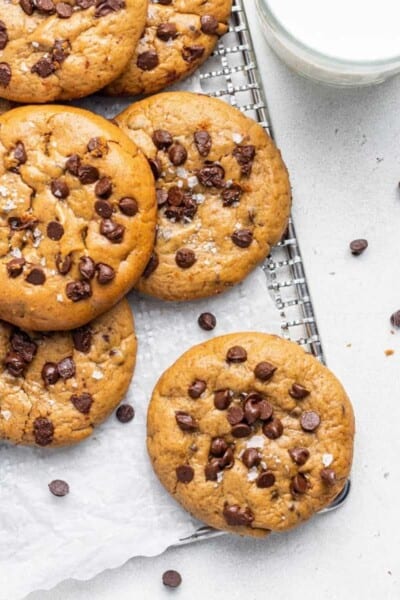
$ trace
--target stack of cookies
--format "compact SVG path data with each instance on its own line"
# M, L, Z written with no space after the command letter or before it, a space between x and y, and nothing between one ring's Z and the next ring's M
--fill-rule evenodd
M268 254L286 230L292 199L287 171L277 148L262 127L222 101L187 92L160 93L134 103L111 122L90 112L69 106L45 105L48 101L73 99L103 89L110 95L153 93L191 73L210 55L220 35L225 33L232 2L217 0L0 0L0 319L0 438L19 444L33 444L44 447L70 444L86 438L120 403L130 383L136 358L136 339L130 306L124 297L133 287L160 300L188 301L219 294L243 280ZM215 527L251 536L293 527L330 503L343 487L350 471L354 428L351 405L341 385L329 371L295 344L262 333L240 333L213 339L188 351L160 379L151 398L148 416L148 449L155 471L167 490L194 515ZM132 418L133 408L125 404L116 411L123 422ZM30 103L13 109L6 102Z

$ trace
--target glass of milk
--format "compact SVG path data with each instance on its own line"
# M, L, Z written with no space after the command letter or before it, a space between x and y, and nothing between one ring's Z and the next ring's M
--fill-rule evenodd
M256 0L257 6L267 40L275 52L293 69L301 74L332 85L357 86L379 83L400 72L400 0Z

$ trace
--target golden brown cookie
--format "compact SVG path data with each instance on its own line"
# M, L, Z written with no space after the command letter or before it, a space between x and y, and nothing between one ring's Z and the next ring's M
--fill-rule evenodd
M157 238L155 252L138 285L140 290L166 300L186 300L220 293L243 279L269 253L271 246L279 241L286 226L290 208L290 189L287 172L278 150L261 126L221 100L186 92L174 92L153 96L132 105L117 117L117 122L123 131L133 140L149 159L156 179L159 212Z
M330 371L296 344L271 335L260 333L238 333L215 338L192 348L183 355L162 376L154 389L148 413L148 450L157 476L174 498L196 517L213 527L245 535L259 535L289 529L308 519L316 512L329 505L342 489L349 474L353 451L354 419L351 404L342 386Z
M227 23L231 10L232 0L156 0L149 0L147 20L143 34L136 48L135 53L120 77L110 84L106 91L112 95L133 95L154 93L188 76L210 56L218 40L228 29Z
M134 145L117 127L101 117L80 109L60 106L27 106L10 111L0 116L0 279L2 291L0 298L0 318L24 328L36 330L58 330L74 328L88 322L114 305L135 283L149 259L154 241L156 214L154 182L148 163Z
M24 103L45 102L82 97L100 89L121 73L134 51L145 24L147 5L147 0L0 0L0 97Z
M0 115L9 110L12 108L12 105L7 101L0 98Z
M86 326L70 332L42 333L21 331L4 322L0 322L0 438L19 444L46 446L58 446L79 442L90 435L94 427L104 421L126 393L133 373L137 346L132 315L128 302L124 299L109 311Z

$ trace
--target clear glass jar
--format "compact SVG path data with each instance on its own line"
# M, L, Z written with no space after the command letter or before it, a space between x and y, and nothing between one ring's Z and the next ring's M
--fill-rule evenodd
M357 47L358 57L346 57L340 39L340 31L337 31L337 52L332 44L328 52L320 50L312 33L319 22L311 23L307 33L307 23L303 24L302 28L294 27L290 20L282 20L282 14L291 10L290 3L286 1L287 9L275 11L273 6L276 1L262 0L256 0L256 4L267 41L275 52L287 65L300 74L324 83L340 86L362 86L380 83L400 72L400 29L397 40L393 38L388 57L374 59L371 55L375 50L373 39L366 58L362 58L362 47ZM393 11L400 16L400 0L393 0L397 5L393 4ZM304 3L297 0L293 0L298 7L293 7L294 13L304 7ZM296 35L295 29L301 31L301 35ZM390 35L394 27L390 22ZM379 49L375 43L376 52L379 56ZM346 24L347 30L351 24L347 20ZM362 28L362 12L359 27ZM385 32L380 30L381 40ZM373 3L378 11L378 3ZM357 43L357 35L353 44ZM354 2L354 0L348 0L348 3ZM330 26L325 22L325 28ZM396 19L397 27L400 22ZM328 44L319 44L323 46Z

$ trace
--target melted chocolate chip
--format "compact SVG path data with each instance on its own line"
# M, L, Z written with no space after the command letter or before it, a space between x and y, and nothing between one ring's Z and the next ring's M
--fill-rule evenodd
M50 239L54 241L58 241L61 239L64 234L64 228L60 222L56 221L51 221L47 226L47 235Z
M123 214L127 216L131 216L131 217L136 215L138 211L138 205L137 200L131 197L124 197L119 200L118 205L120 210Z
M179 166L185 163L187 159L187 152L185 148L180 143L176 143L169 148L168 155L170 160L174 166Z
M296 383L294 383L289 391L289 395L293 398L299 400L303 399L309 395L311 391L309 391L301 385Z
M244 176L249 176L251 173L252 167L256 152L254 145L248 145L246 146L236 146L233 151L233 155L237 161L241 168L241 174Z
M206 165L196 173L200 184L206 187L213 187L220 188L224 187L224 182L225 172L224 168L220 165L215 163L211 163Z
M46 386L53 385L58 381L60 377L57 364L52 362L48 362L43 365L41 372L41 376Z
M207 464L205 467L204 471L205 475L205 479L208 481L217 481L218 479L218 474L221 470L220 461L216 458L212 458Z
M33 0L19 0L20 5L23 11L30 16L32 15L34 11L34 7Z
M109 219L112 216L113 212L113 208L111 204L106 200L97 200L94 205L95 211L97 214L105 219Z
M233 395L231 391L227 389L223 389L225 390L219 390L214 393L214 405L217 410L225 410L230 406L232 399L232 395Z
M74 302L82 301L92 296L92 292L91 287L89 281L74 281L67 284L66 289L66 294L68 298Z
M230 407L227 413L227 418L228 422L232 425L235 425L243 421L244 417L244 413L242 409L239 405L235 405L231 407Z
M159 179L162 173L162 166L160 160L157 158L153 159L151 158L147 158L148 162L154 177L156 180Z
M335 484L337 480L336 477L336 474L334 470L330 468L323 468L320 472L320 476L323 482L330 486L336 485Z
M34 267L26 277L25 280L32 285L43 285L46 280L46 277L44 272L41 268L37 267Z
M49 14L53 14L55 11L55 6L53 1L51 0L34 0L34 2L35 6L38 11L38 12L49 15Z
M300 420L300 424L304 431L311 432L317 429L320 423L320 418L317 412L311 411L307 411L302 413Z
M150 276L157 268L159 264L159 260L158 255L154 252L153 252L147 265L142 275L142 277L146 279L150 277Z
M251 425L257 421L260 417L260 411L259 402L250 398L245 401L244 408L244 414L247 424ZM272 412L272 406L271 408L271 414Z
M12 349L20 354L25 362L28 363L32 362L33 359L37 352L37 344L24 332L19 330L15 330L11 335L10 342Z
M121 243L124 236L125 228L124 226L115 222L110 219L103 219L100 224L100 233L107 238L110 242L115 243Z
M226 207L231 206L239 202L241 197L242 191L242 187L238 184L233 184L229 187L227 187L222 191L221 195L223 202L223 206Z
M44 417L39 417L35 419L33 426L33 432L36 444L40 446L46 446L52 443L54 435L54 427L51 421Z
M210 152L212 144L211 135L205 130L195 131L194 137L194 141L199 154L203 157L207 157Z
M23 267L25 266L26 262L24 258L14 258L9 261L6 266L9 277L14 278L18 277L23 271Z
M206 389L207 385L205 381L196 379L198 380L193 381L193 382L188 389L188 393L189 395L192 399L196 399L200 398L200 397Z
M56 5L56 12L58 17L63 19L67 19L71 17L72 16L73 8L72 6L64 2L61 2Z
M63 258L60 253L58 253L55 260L57 270L58 270L60 274L64 275L68 274L72 266L72 259L70 255L68 255Z
M72 331L72 337L74 348L78 351L86 354L90 352L91 347L92 343L92 332L89 326L83 326Z
M45 56L36 62L36 63L32 65L31 70L31 74L37 74L41 78L46 78L53 74L56 70L56 66L53 61L51 57Z
M192 63L200 59L203 55L205 51L205 47L198 45L193 45L191 46L184 46L181 53L184 60L189 63Z
M304 494L307 490L308 486L308 482L306 478L302 473L298 473L297 475L292 478L290 488L292 495Z
M93 403L93 398L91 394L85 392L79 395L72 395L70 399L72 403L78 411L84 414L88 414Z
M181 465L176 468L176 475L179 482L186 484L190 483L193 480L194 476L194 471L192 467L188 465Z
M68 483L62 480L54 480L48 484L48 487L50 491L53 495L58 497L62 497L66 496L69 492L69 487Z
M65 358L58 362L57 367L58 372L60 376L64 381L75 376L76 369L74 360L70 356Z
M214 16L210 15L203 15L200 20L202 32L209 35L216 35L218 31L219 23L217 19Z
M112 183L109 177L101 177L97 182L94 189L96 196L97 196L103 199L107 199L111 196L112 192Z
M258 488L263 488L261 489L272 487L275 483L275 479L276 481L275 475L270 471L262 471L256 480L256 484Z
M241 363L246 361L247 359L247 353L245 349L243 347L239 346L232 346L228 351L226 355L226 361L229 363Z
M232 432L233 437L239 438L248 437L251 433L251 427L245 423L238 423L232 427L231 434Z
M153 132L152 139L154 144L158 149L162 150L166 150L172 145L173 141L172 135L166 130L158 129Z
M93 157L100 158L108 152L108 147L107 143L105 139L101 137L94 137L89 140L87 145L87 149Z
M230 505L227 503L225 503L223 511L223 515L226 521L229 526L250 526L254 520L254 516L252 512L249 507L242 508L238 505Z
M205 312L207 313L201 313L198 319L198 324L202 329L206 331L210 331L214 329L216 325L216 317L211 313Z
M9 373L15 377L22 376L24 372L27 365L20 353L16 352L8 352L6 356L4 361L5 367Z
M187 432L193 432L198 430L198 425L196 421L192 416L187 413L180 411L176 411L175 416L176 422L181 430Z
M264 382L270 380L274 374L277 369L277 367L266 361L264 361L257 364L254 370L254 374L257 379Z
M258 450L254 448L249 448L244 451L244 452L242 456L242 461L245 466L250 469L251 468L260 464L262 458Z
M83 185L86 185L94 183L98 180L100 175L98 169L92 165L86 164L81 164L78 168L78 177L80 181Z
M111 266L104 263L98 263L96 267L97 277L98 284L105 285L111 282L115 277L115 270Z
M177 37L178 34L176 25L173 23L164 22L166 23L160 23L157 28L156 33L157 37L163 41L168 41L173 39Z
M50 186L52 194L58 199L66 199L69 195L70 192L69 187L65 181L60 179L54 179L56 180L52 180Z
M197 260L194 252L190 249L186 248L181 248L183 249L178 250L175 256L175 261L178 266L183 269L187 269L193 266Z
M0 21L0 50L3 50L6 46L9 40L7 30L5 23L1 20Z
M296 464L300 466L304 465L307 461L310 455L310 453L308 449L303 447L294 447L296 448L289 449L288 452L291 458Z
M268 400L262 399L258 405L260 412L260 419L265 421L270 419L272 417L273 413L273 409L272 405L267 401Z
M228 447L219 461L221 468L228 469L232 468L234 463L234 455L232 447Z
M87 256L82 256L79 260L79 266L78 264L79 271L83 278L87 280L91 280L95 274L96 267L95 263L91 257Z
M251 244L253 240L253 234L251 230L247 229L242 229L238 230L235 230L231 237L232 240L235 245L241 248L248 248Z
M67 160L65 166L66 170L70 173L75 176L78 176L79 168L81 163L81 159L80 158L77 154L72 154Z
M264 435L270 439L276 439L280 437L283 433L283 425L280 419L275 417L271 421L264 424L262 428Z
M154 69L158 66L159 62L158 53L154 50L149 50L139 54L137 58L137 64L138 68L144 71L149 71Z
M20 141L19 140L16 144L13 155L15 160L17 161L19 165L24 164L27 162L27 156L24 144Z
M210 453L215 457L222 457L228 448L228 444L227 443L223 438L217 437L212 440L210 449Z
M126 5L124 0L97 0L96 5L95 13L95 17L100 18L109 14L113 12L117 12L126 6Z
M125 403L126 404L121 404L118 408L116 412L116 418L122 423L127 423L134 419L135 413L133 406Z
M168 570L162 574L162 581L164 585L170 588L177 588L181 584L182 580L181 575L177 571L173 570ZM172 0L159 0L159 4L170 4Z
M5 62L0 62L0 86L5 87L7 87L11 81L12 73L11 69L9 64Z

